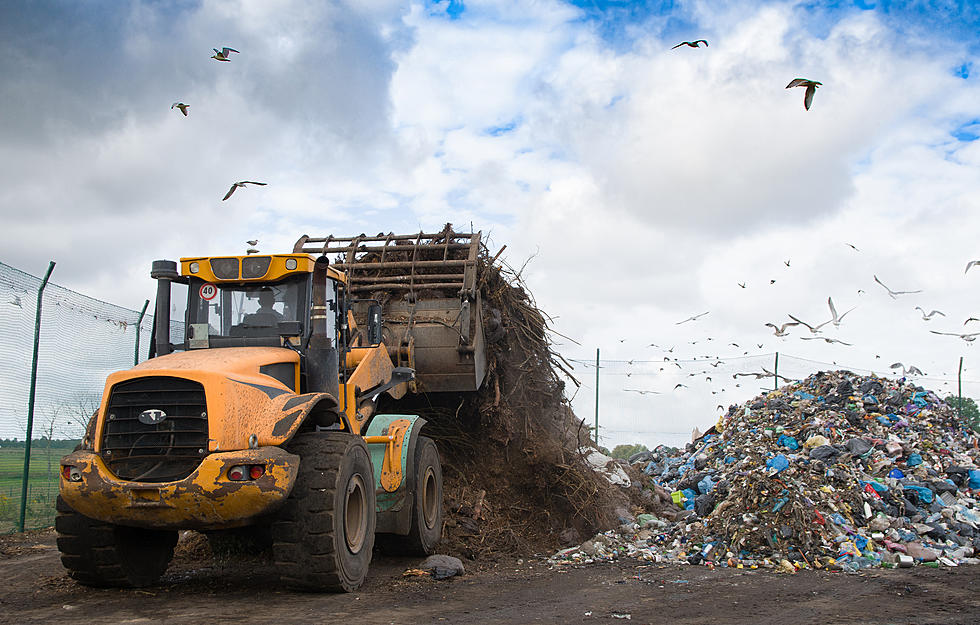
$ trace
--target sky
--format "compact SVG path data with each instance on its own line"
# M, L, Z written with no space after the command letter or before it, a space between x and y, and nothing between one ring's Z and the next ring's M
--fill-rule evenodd
M289 251L299 235L437 231L447 222L482 231L491 253L516 270L553 322L555 349L576 367L567 391L579 416L592 424L596 394L594 358L600 348L600 443L676 443L713 423L725 405L747 401L772 381L730 376L776 366L791 378L829 367L892 375L895 361L925 371L919 383L945 394L953 390L961 356L965 394L980 398L980 351L960 338L931 332L980 333L980 290L980 268L963 269L980 255L980 5L950 0L900 2L618 1L210 1L132 2L35 1L0 5L0 218L0 261L38 276L55 259L54 283L137 311L154 292L149 265L158 258L243 253L250 238L265 252ZM813 325L830 320L829 296L845 319L814 334L801 325L778 338L766 323L783 325L791 314ZM804 89L784 87L797 76L821 82L809 111L803 108ZM266 181L221 201L232 181ZM238 50L227 64L208 57L225 45ZM707 47L673 46L705 38ZM892 297L875 278L893 291L921 291ZM17 311L0 305L0 321ZM170 106L188 103L187 117Z

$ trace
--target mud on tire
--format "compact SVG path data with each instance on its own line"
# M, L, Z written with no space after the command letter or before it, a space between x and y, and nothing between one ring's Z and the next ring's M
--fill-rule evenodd
M154 584L165 571L172 557L178 536L175 530L153 530L109 524L86 517L76 512L59 496L57 500L55 526L58 534L57 543L62 562L72 578L84 585L100 587L140 587Z
M321 432L298 435L285 446L289 452L300 456L300 464L296 483L273 524L273 556L280 579L291 588L307 591L349 592L359 587L365 579L371 559L374 542L376 518L373 469L367 447L362 438L345 432Z

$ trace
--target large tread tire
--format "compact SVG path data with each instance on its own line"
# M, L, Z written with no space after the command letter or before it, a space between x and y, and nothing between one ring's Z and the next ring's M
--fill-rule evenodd
M408 535L386 534L383 539L383 548L386 553L401 555L424 556L433 554L442 534L442 515L443 481L440 458L437 447L433 440L420 435L416 443L413 465L415 484L413 496L412 522Z
M57 515L55 521L58 548L61 553L61 559L70 576L83 585L99 587L143 587L156 583L166 570L172 558L178 535L174 530L153 530L109 524L86 517L76 512L59 496L56 503Z
M373 551L376 520L373 470L367 446L361 437L344 432L322 432L298 435L285 446L289 452L301 456L296 483L273 524L273 556L280 579L288 586L297 590L316 592L350 592L358 588L366 577Z

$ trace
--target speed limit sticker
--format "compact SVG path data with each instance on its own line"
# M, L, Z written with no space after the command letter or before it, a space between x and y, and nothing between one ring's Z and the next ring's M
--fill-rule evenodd
M204 300L209 301L213 299L217 296L218 292L218 288L214 284L210 283L206 283L201 286L199 291L200 297Z

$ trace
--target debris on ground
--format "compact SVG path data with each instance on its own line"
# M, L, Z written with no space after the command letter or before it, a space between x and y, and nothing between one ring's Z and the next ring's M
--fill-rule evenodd
M419 565L419 569L432 575L433 578L437 580L445 579L459 575L463 575L465 571L463 564L459 559L451 556L436 554L428 557Z
M649 513L550 557L552 564L585 563L628 557L681 564L746 568L767 567L791 573L803 568L855 571L870 567L951 566L980 563L980 471L977 433L963 426L953 409L932 392L902 380L835 372L820 372L757 397L741 406L733 406L708 432L682 450L663 447L631 457L629 470L640 477L635 487L644 489Z

